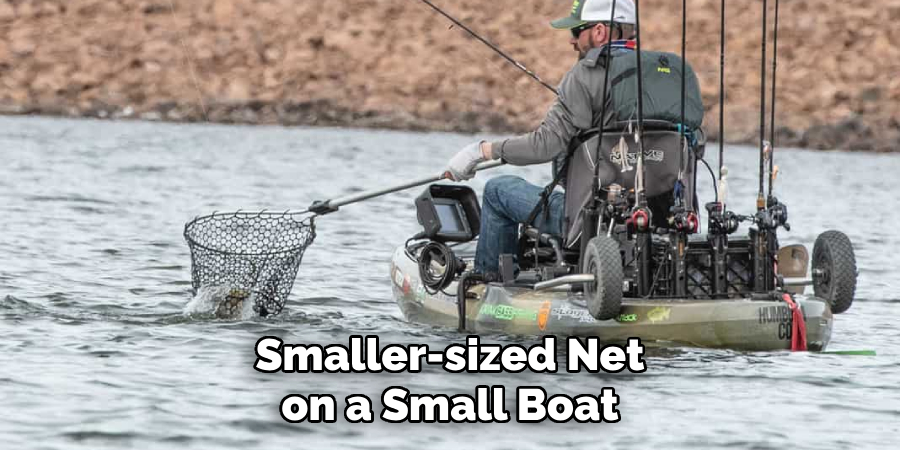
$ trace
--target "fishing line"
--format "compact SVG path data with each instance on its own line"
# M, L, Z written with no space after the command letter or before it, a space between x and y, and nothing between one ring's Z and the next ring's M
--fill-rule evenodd
M467 32L472 36L490 48L502 57L558 96L558 91L552 86L544 81L533 72L498 48L498 47L485 39L465 25L438 7L428 0L419 0L421 1Z
M716 177L713 171L707 161L703 158L699 158L698 160L704 164L708 170L710 174L712 179L712 183L714 191L714 196L717 200L719 198L718 193L718 183L716 183Z
M198 79L195 73L193 59L186 45L182 32L179 30L177 33L183 51L188 64L187 64L192 81L197 94L198 102L201 108L205 121L209 123L209 119L206 106L204 102ZM173 21L177 21L173 0L168 0L170 11Z

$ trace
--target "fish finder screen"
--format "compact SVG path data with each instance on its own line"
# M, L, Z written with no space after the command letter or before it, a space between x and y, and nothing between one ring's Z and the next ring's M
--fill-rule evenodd
M458 209L458 204L450 204L436 203L434 206L438 215L441 225L440 231L444 233L457 233L466 231L463 225Z

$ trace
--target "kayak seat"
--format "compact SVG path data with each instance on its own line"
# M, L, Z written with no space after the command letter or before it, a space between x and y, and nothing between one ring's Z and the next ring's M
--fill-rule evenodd
M618 184L629 201L633 203L639 144L635 141L634 124L624 122L613 125L603 132L602 145L598 145L599 129L587 130L574 140L567 153L571 159L567 165L561 160L554 161L554 174L561 170L559 185L566 189L564 234L557 236L540 236L534 227L522 223L517 258L520 268L536 268L557 265L561 261L574 267L579 265L584 211L594 197L592 180L595 170L599 175L601 188L600 197L605 198L611 185ZM676 189L680 189L684 205L699 215L695 190L697 161L704 155L706 137L700 129L685 134L684 141L678 125L663 121L645 121L643 135L646 176L644 184L652 219L652 226L662 232L668 227L672 208L675 204ZM560 250L553 247L554 238L560 245ZM684 164L684 171L679 170Z
M605 199L610 186L619 185L623 193L633 201L640 145L636 139L633 124L619 123L603 132L602 142L598 146L599 130L590 130L579 137L570 151L571 156L562 185L566 191L565 210L566 224L565 247L575 247L581 236L584 211L596 194ZM643 133L643 146L645 173L644 187L653 218L653 226L667 228L677 189L687 208L699 214L696 197L696 167L699 159L703 157L706 141L705 134L699 129L685 133L683 141L678 125L662 121L647 121ZM592 193L594 173L598 173L601 192Z

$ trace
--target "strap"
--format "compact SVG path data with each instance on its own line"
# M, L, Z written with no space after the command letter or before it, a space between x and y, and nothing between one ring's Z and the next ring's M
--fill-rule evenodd
M545 222L549 215L549 199L551 194L562 178L563 174L567 172L569 164L576 149L585 141L579 136L571 142L566 153L565 159L560 169L556 171L552 180L543 190L539 201L532 210L527 219L526 224L530 226L537 217L540 212L544 210L545 216Z
M793 299L790 293L785 293L782 298L791 311L792 315L791 351L807 351L807 332L804 317L801 308Z
M610 84L610 88L613 88L626 79L633 76L637 73L637 68L629 68L621 73L611 80Z

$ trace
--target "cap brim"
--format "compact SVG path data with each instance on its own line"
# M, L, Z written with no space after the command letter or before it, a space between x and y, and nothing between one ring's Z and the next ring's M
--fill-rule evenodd
M567 16L567 17L555 20L551 22L551 26L556 29L571 29L579 26L587 22L575 18L571 16Z

